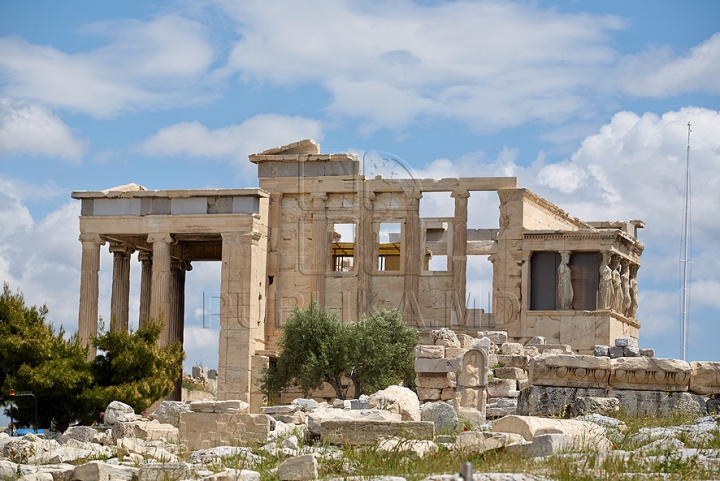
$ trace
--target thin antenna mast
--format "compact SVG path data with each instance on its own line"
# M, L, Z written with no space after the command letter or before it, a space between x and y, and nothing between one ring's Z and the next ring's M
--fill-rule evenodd
M687 335L687 319L688 297L687 280L688 282L688 265L691 261L688 257L689 253L688 242L689 236L690 198L690 145L691 123L688 121L688 135L686 161L685 192L684 199L683 234L683 256L680 261L682 265L682 289L681 312L682 316L681 323L681 348L682 360L686 361Z

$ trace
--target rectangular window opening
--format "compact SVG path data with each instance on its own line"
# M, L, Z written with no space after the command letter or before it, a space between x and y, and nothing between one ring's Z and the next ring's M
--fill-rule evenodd
M355 243L357 227L356 223L333 223L332 245L333 272L349 272L354 270L355 264Z
M378 271L401 271L401 247L402 223L385 222L380 224L378 250Z
M557 283L557 272L562 258L558 252L534 252L531 257L530 272L530 310L556 310Z
M571 254L569 264L571 275L571 283L573 290L573 297L572 308L575 310L595 310L597 305L597 297L599 282L599 252L577 252Z

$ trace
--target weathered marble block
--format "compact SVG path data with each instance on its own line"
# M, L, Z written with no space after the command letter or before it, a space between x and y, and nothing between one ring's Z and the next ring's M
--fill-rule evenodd
M416 358L441 359L445 356L445 346L439 345L417 345L414 350L414 354Z
M586 388L607 388L611 369L610 358L582 355L543 355L530 360L530 384L536 386L577 387Z
M564 416L568 414L570 408L578 397L602 397L607 396L607 389L592 389L565 387L532 386L527 389L523 390L518 400L517 413L521 415L540 416Z
M695 361L690 363L691 372L689 388L692 392L699 394L720 394L720 362Z
M415 358L415 371L418 373L431 373L454 372L456 371L459 364L459 358L449 359L437 359Z
M518 380L523 379L527 379L527 372L521 368L515 367L499 367L494 370L495 377L502 379L516 379Z
M608 390L608 396L617 398L620 402L620 409L627 415L634 417L684 415L700 416L704 414L705 401L698 396L685 392L674 392L638 390L612 390Z
M609 384L612 389L621 389L650 391L683 392L688 391L690 380L690 365L685 361L670 359L639 357L629 358L625 357L611 360L612 369Z
M511 367L520 368L525 370L529 369L530 357L525 355L497 355L497 363L502 367Z

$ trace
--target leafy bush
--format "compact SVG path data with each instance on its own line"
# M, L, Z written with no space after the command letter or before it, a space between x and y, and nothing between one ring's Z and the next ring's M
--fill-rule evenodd
M407 385L414 386L414 365L413 348L421 340L418 332L404 323L396 310L377 309L368 317L364 317L357 323L341 323L336 314L326 311L313 300L307 309L296 308L285 324L279 342L281 353L276 363L271 365L264 373L259 387L268 399L285 387L296 385L305 393L320 388L325 381L332 386L338 399L346 399L346 393L342 386L342 376L347 374L353 382L355 396L385 388L392 384L403 382Z

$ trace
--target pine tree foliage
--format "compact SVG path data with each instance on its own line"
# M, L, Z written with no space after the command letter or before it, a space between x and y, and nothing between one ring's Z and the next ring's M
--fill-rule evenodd
M307 309L296 308L283 326L283 331L278 342L281 352L276 363L266 370L260 384L261 390L269 400L279 391L291 385L298 386L304 394L319 388L326 382L332 386L338 399L345 399L347 393L341 382L342 376L348 376L353 382L355 396L385 388L392 384L403 382L408 386L414 387L414 363L413 348L420 342L419 332L405 324L396 310L377 309L368 317L364 317L359 322L342 323L334 313L330 313L320 306L313 300Z
M39 425L47 428L52 422L61 430L77 420L86 423L94 421L111 400L118 400L133 406L138 413L169 393L180 374L184 356L178 343L160 348L157 343L162 327L151 321L133 333L104 332L93 342L102 352L92 361L87 361L87 349L82 347L77 335L67 336L62 327L57 330L47 321L48 307L26 307L23 295L19 292L13 294L5 282L0 299L0 390L6 403L10 401L9 392L11 388L18 392L31 392L37 397ZM19 408L12 413L19 426L34 424L34 400L29 397L15 397L11 400Z

